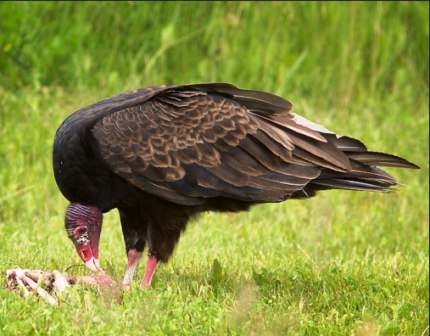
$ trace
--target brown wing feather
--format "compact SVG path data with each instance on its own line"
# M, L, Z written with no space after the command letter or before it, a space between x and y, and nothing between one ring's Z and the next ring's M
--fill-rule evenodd
M272 129L264 121L257 118L238 102L217 93L221 88L230 95L239 94L233 88L221 86L211 94L191 88L173 89L139 105L115 112L101 119L93 129L93 133L99 144L102 156L113 171L142 189L179 204L198 204L203 198L220 196L259 202L284 200L288 195L304 186L319 174L319 170L309 166L302 166L303 173L298 177L290 174L285 159L290 159L294 146L285 132L279 129ZM279 97L262 93L252 97L250 91L245 91L241 96L241 100L253 101L261 110L278 112L290 108L286 102L282 105ZM277 104L270 108L273 101Z
M145 99L127 96L130 101L123 106L103 115L93 127L93 134L98 143L102 157L114 172L141 189L172 202L185 205L195 205L203 203L205 198L223 197L252 202L273 202L282 201L289 197L301 197L314 194L318 190L334 188L361 190L385 190L396 183L390 175L364 164L382 164L407 167L409 163L403 159L378 153L369 153L361 142L353 138L339 137L322 127L290 113L291 104L282 98L268 93L239 89L229 84L215 83L157 88L146 94Z

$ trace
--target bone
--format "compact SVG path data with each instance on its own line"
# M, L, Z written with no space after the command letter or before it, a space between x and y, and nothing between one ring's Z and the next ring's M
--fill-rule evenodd
M59 297L71 286L77 283L94 287L112 287L115 283L111 277L103 273L98 275L90 276L68 276L63 274L56 270L49 272L38 270L23 269L16 267L6 271L7 283L6 290L13 292L18 292L27 297L33 294L42 298L48 303L52 305L59 305Z
M16 281L20 287L24 290L24 296L28 296L30 293L30 292L27 288L26 284L22 281L26 279L26 277L24 273L21 269L16 269L14 272L14 276Z
M38 295L44 299L45 299L46 302L52 305L57 305L58 303L58 301L46 291L42 288L35 282L29 277L25 276L24 280L29 284L32 289L36 291Z
M52 273L54 277L54 289L55 293L59 296L60 295L70 286L67 280L67 278L58 271L56 270L55 269Z
M34 270L24 269L23 271L25 275L32 279L32 280L37 282L38 281L44 276L45 272L38 270Z

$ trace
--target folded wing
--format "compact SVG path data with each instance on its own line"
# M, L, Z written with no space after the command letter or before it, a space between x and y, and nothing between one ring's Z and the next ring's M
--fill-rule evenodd
M93 126L93 133L98 143L102 158L114 172L143 190L175 203L185 205L199 205L207 198L222 197L252 202L279 202L288 198L311 194L320 189L339 188L365 190L372 189L383 190L395 184L394 178L383 172L370 167L366 164L408 165L408 161L381 153L370 153L362 143L352 138L338 136L323 128L289 112L292 104L282 98L271 94L257 91L241 90L229 84L201 84L167 88L150 99L114 112L104 116Z

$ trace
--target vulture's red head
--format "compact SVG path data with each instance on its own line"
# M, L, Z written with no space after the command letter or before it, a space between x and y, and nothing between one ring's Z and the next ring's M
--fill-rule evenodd
M67 208L65 218L65 225L68 236L73 242L78 254L84 262L88 269L95 272L102 271L99 265L99 260L98 249L102 223L102 213L98 208L77 203L71 203Z

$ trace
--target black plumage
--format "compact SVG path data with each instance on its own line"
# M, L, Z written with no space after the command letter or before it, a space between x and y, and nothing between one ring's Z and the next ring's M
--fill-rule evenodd
M327 189L342 189L376 191L389 191L396 183L396 179L375 166L418 168L414 164L393 155L368 151L364 144L350 137L338 136L322 127L290 112L292 105L284 99L269 93L239 89L229 84L214 83L144 88L115 96L79 110L68 117L58 129L54 142L53 161L55 178L62 193L71 202L94 207L105 213L115 207L119 210L127 251L134 250L141 252L147 242L151 255L164 262L169 259L181 233L191 216L204 211L245 211L253 204L314 196L317 191Z

